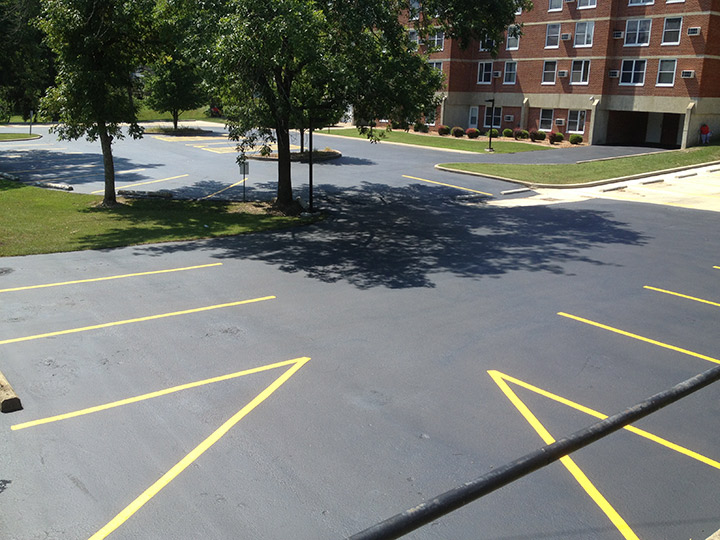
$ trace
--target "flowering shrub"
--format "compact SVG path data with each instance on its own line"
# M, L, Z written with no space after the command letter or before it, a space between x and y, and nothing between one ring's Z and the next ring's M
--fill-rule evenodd
M479 130L475 128L468 128L465 132L465 133L469 138L473 139L477 138L480 134Z

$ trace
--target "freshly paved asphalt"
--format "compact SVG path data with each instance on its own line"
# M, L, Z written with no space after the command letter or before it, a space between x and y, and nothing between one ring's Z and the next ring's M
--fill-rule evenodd
M316 145L340 149L344 158L316 166L317 202L332 214L315 226L269 234L107 250L0 259L0 368L23 398L24 411L0 417L0 497L3 538L88 538L110 522L117 526L110 538L207 538L300 539L341 538L542 446L543 441L488 373L494 370L576 403L609 415L716 364L718 306L697 300L720 301L717 213L702 210L594 198L521 207L526 195L500 196L512 184L434 171L435 162L459 160L443 152L317 136ZM706 538L717 529L720 389L712 386L640 422L639 427L697 453L690 456L628 432L618 433L572 455L587 481L579 481L558 462L411 535L412 539L612 539L632 536L600 508L612 508L639 538ZM205 196L238 180L233 156L155 138L142 142L124 141L115 146L120 170L140 169L118 185L189 175L146 186ZM125 520L113 518L288 369L282 367L52 423L12 431L10 426L303 356L310 360ZM81 167L99 163L99 148L88 144L42 141L0 148L0 170L31 178L64 176L80 192L101 189L100 176L78 176ZM510 386L552 436L561 437L592 423L595 418L513 382ZM273 164L252 162L248 195L272 195ZM502 159L574 159L610 149L595 147L509 156ZM408 178L415 177L494 194L494 201L517 201L510 207L482 204L487 196ZM215 264L219 266L79 283L84 280ZM304 197L306 165L293 165L296 185ZM11 291L7 289L70 281L67 285ZM588 482L604 496L604 505L588 495ZM217 306L269 296L275 298L244 305ZM84 331L39 337L72 328Z

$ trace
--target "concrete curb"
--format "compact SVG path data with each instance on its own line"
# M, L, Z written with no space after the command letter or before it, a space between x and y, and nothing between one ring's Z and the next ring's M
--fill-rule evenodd
M14 412L22 409L23 407L19 398L3 374L0 371L0 412L5 413Z
M565 184L561 185L536 183L502 177L497 175L479 173L468 171L462 171L441 166L442 165L435 165L435 169L453 173L489 178L504 181L521 185L534 189L538 188L547 189L574 189L595 187L619 182L623 182L658 176L720 164L720 160L670 169L654 171L640 174L601 180L597 181L578 184Z
M707 540L720 540L720 530L719 530L706 539Z

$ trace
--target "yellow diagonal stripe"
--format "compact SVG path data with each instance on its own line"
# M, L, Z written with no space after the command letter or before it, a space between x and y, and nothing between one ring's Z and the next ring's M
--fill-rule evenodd
M216 192L202 198L201 200L209 199L210 198L221 193L239 185L244 183L246 179L244 179L235 183Z
M50 423L56 422L103 411L160 397L181 391L190 389L266 371L293 364L305 359L299 358L291 360L275 363L221 376L206 379L185 384L129 398L108 403L67 413L44 418L11 426L11 430L15 431Z
M648 343L694 357L718 364L720 364L720 360L715 358L678 347L665 343L625 331L587 319L562 312L558 312L558 315L578 321L593 326Z
M492 194L485 192L454 185L425 179L407 175L401 175L405 178L421 181L434 184L457 189L470 192L489 196L493 196Z
M123 325L160 319L170 317L190 314L224 308L259 302L276 298L274 295L258 298L192 309L156 315L137 318L72 329L10 339L0 341L0 345L15 343L81 332Z
M162 182L172 180L189 176L189 174L185 174L161 179L143 182L130 184L118 187L117 189L123 189ZM91 192L91 194L97 194L104 193L104 189Z
M654 287L650 286L644 286L644 288L650 290L674 296L695 301L698 302L708 304L714 306L720 307L720 303L715 302L695 297L690 296L675 292Z
M103 281L159 274L176 272L197 269L207 268L221 265L224 263L214 263L210 264L162 270L119 275L97 278L60 282L30 286L26 286L4 289L0 289L0 293L19 291L77 284Z
M606 515L624 537L628 540L639 540L637 536L623 519L570 457L566 455L560 459L562 463L580 485ZM541 437L546 444L551 444L556 441L524 403L512 390L503 379L503 374L493 370L488 373L506 396Z
M218 441L233 427L249 413L270 396L304 365L311 359L301 358L269 386L187 455L125 508L106 525L91 537L90 540L99 540L105 538L119 527L156 495L165 487Z

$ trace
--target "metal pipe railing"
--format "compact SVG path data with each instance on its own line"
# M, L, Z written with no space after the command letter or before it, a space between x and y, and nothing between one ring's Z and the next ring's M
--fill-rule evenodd
M707 386L720 379L720 365L682 382L665 391L654 395L620 413L611 416L571 435L541 448L492 471L478 478L435 497L431 500L407 510L349 537L348 540L389 540L399 538L473 501L558 460L563 457L592 443L682 398Z

